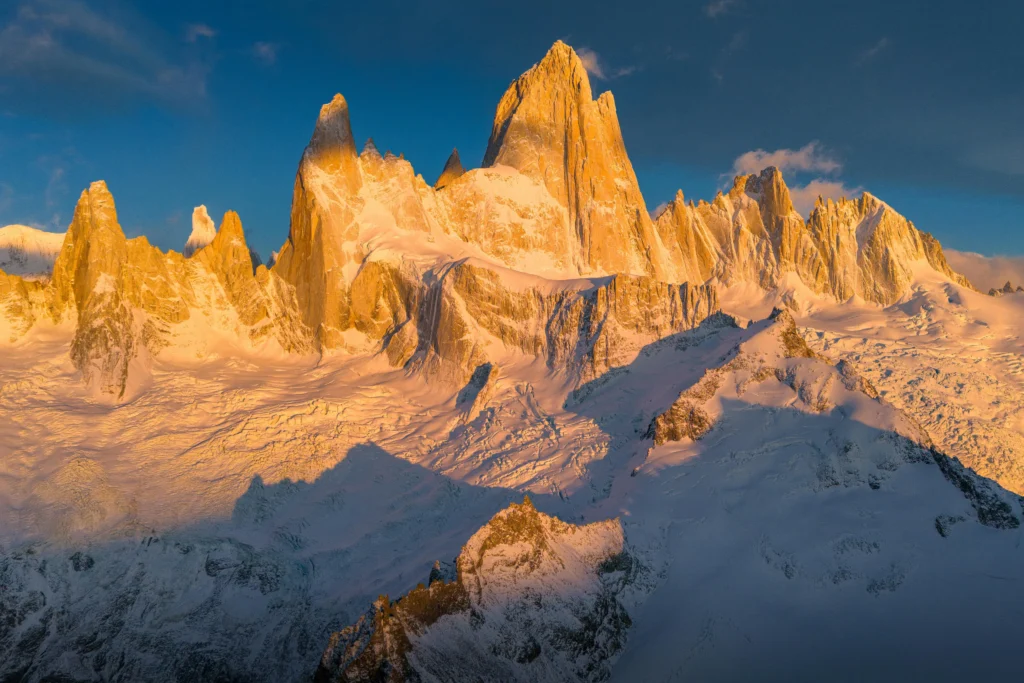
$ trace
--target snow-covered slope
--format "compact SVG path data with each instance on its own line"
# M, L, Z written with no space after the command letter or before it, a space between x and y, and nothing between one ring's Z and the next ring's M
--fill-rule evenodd
M412 626L413 669L429 671L453 653L476 653L473 670L510 673L520 680L555 679L658 679L679 670L701 679L744 677L770 663L809 677L831 671L840 643L867 637L876 656L848 664L850 680L918 663L924 640L972 623L971 635L958 660L982 676L1004 667L1015 628L978 625L958 606L974 603L999 619L1022 607L1005 585L1019 576L1019 500L919 443L927 438L913 420L879 399L852 369L812 357L784 315L742 329L722 315L645 346L633 360L571 390L525 358L478 383L473 397L448 394L377 359L338 356L318 363L252 356L194 364L154 358L152 389L115 410L96 404L76 382L59 338L15 348L5 367L0 443L20 445L4 452L2 555L5 609L15 617L0 634L1 673L109 680L309 680L334 632L356 624L380 594L402 595L424 582L436 560L489 557L475 572L495 593L478 596L480 608L440 618L424 631ZM558 538L566 534L573 556L558 543L539 577L505 561L533 553L531 545L488 543L487 521L527 492ZM698 440L655 439L656 424L683 394L708 416L711 427ZM823 658L805 660L776 644L810 637ZM927 624L881 619L892 612L929 614ZM629 571L612 560L621 543L631 558ZM571 528L598 522L584 544Z
M46 278L52 273L53 266L64 240L64 234L48 232L22 225L9 225L0 228L0 269L6 273L29 278Z
M253 258L238 215L227 211L218 231L201 211L189 258L123 235L107 185L99 181L83 192L47 282L0 275L0 680L280 681L341 678L540 680L762 680L768 670L787 680L965 677L926 653L957 633L959 662L978 678L1001 673L1020 638L1020 521L1024 445L1019 296L983 297L948 267L937 242L876 198L820 203L806 223L795 211L778 170L742 177L710 203L676 201L652 223L628 161L610 94L593 99L586 71L571 47L558 43L501 98L484 166L464 172L452 159L435 189L403 157L356 144L344 97L323 106L297 170L288 238L268 269Z

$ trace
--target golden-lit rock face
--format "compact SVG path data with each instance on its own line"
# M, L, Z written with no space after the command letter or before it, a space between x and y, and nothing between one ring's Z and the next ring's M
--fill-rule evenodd
M950 268L939 244L930 234L918 231L912 223L866 191L858 200L818 201L810 216L807 227L823 253L830 292L841 300L856 295L866 300L886 305L894 303L907 291L913 277L912 264L924 260L935 270L964 286L971 286L969 282Z
M440 190L464 174L465 170L462 165L457 149L453 149L452 153L448 159L437 181L435 182L434 189Z
M644 276L617 275L591 285L558 289L545 288L546 280L510 284L496 271L468 263L456 264L446 271L427 293L423 308L433 314L421 316L419 328L420 345L413 363L432 376L459 384L466 383L476 366L496 362L498 356L510 349L545 359L550 370L565 374L577 384L590 380L610 369L630 363L643 346L673 333L691 329L718 310L717 292L711 285L672 285Z
M738 176L728 194L719 194L712 203L686 204L680 192L657 219L657 229L681 278L699 282L714 278L727 285L750 281L767 290L780 286L787 274L795 274L810 291L844 300L854 296L883 305L893 304L909 290L915 263L924 261L935 270L966 287L971 283L950 269L937 241L879 200L866 192L860 200L819 201L806 223L794 209L780 171L771 167L756 175Z
M144 236L128 240L119 226L114 199L102 180L82 192L49 283L27 282L14 276L0 276L0 298L9 342L19 340L37 322L47 319L54 323L73 322L75 330L69 355L87 383L100 394L123 399L129 384L130 368L137 359L138 372L145 373L145 358L175 344L201 354L209 351L202 327L182 333L184 324L212 327L220 334L233 334L244 344L259 344L274 332L283 349L302 352L310 343L303 338L301 323L289 310L288 292L264 269L255 275L239 217L230 211L212 242L197 251L191 260L176 252L164 252L151 245Z
M795 209L778 169L736 178L731 190L710 202L686 203L681 191L654 222L648 214L624 146L610 92L594 99L584 65L570 47L558 41L541 61L512 84L499 103L483 167L466 171L454 151L433 188L401 156L381 155L371 139L357 155L346 99L339 95L323 106L296 173L288 237L271 269L253 262L238 215L228 211L215 235L205 209L198 207L188 257L154 248L144 237L127 240L118 223L113 198L103 182L94 183L81 197L47 285L0 273L0 340L16 343L40 322L75 324L70 356L87 381L103 393L123 398L132 372L145 372L148 359L170 347L191 357L220 352L214 343L253 349L270 343L287 352L383 353L390 363L447 383L462 385L482 366L503 362L509 352L543 358L549 369L578 384L631 361L643 345L694 326L718 310L717 284L753 283L768 291L800 280L810 291L842 300L855 296L887 306L906 294L919 262L968 287L967 281L949 268L938 242L868 193L857 201L819 202L806 223Z
M622 273L649 275L664 280L675 279L660 247L623 142L612 94L606 91L595 102L584 65L570 46L557 41L541 62L520 77L509 88L499 103L483 166L508 165L545 186L553 198L567 210L572 239L565 257L582 275Z
M10 275L0 271L0 341L15 342L22 338L33 326L46 307L46 295L48 291L44 284L35 280L26 280L16 275Z

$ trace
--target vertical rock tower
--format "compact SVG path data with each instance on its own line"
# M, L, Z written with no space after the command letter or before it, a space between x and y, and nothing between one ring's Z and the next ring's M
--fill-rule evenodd
M571 47L558 40L540 62L511 84L499 103L483 163L484 166L508 165L545 186L556 201L566 208L577 240L574 249L575 265L582 274L603 274L620 273L649 275L665 281L675 280L673 269L667 264L658 234L653 228L621 135L613 96L607 91L594 100L586 68Z

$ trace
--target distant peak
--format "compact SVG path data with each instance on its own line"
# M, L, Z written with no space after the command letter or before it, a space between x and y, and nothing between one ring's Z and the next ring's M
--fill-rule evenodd
M336 94L332 100L321 107L314 131L307 150L317 156L334 151L340 151L347 154L355 155L355 147L351 129L348 104L344 97L340 94Z
M372 137L371 137L366 140L360 156L366 157L381 158L381 155Z
M241 237L244 241L244 234L240 217L238 213L230 209L224 214L218 234L224 235L224 237Z
M757 199L763 212L777 216L786 216L795 211L788 188L783 179L781 171L776 166L769 166L756 175L752 174L745 177L744 183L746 192Z
M464 174L465 170L461 163L458 150L454 149L446 162L442 172L434 186L435 190L440 190Z
M331 101L322 106L312 136L303 156L304 162L311 162L334 176L349 193L356 193L361 185L361 180L355 144L350 123L348 103L342 95L336 94Z

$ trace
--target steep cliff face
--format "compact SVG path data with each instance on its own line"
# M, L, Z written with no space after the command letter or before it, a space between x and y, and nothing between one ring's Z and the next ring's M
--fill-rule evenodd
M866 300L887 305L896 301L907 291L914 276L913 267L915 263L924 262L933 269L961 285L971 287L967 279L953 271L946 261L939 243L931 235L918 231L913 224L882 201L866 192L858 200L818 201L809 218L808 227L825 261L830 290L840 301L856 295Z
M322 107L312 138L302 157L294 185L289 238L279 253L274 269L294 290L304 324L313 331L317 343L328 348L344 346L343 332L349 327L347 294L348 286L365 254L357 243L358 234L356 196L362 183L358 159L350 125L347 101L338 94L332 101Z
M76 332L71 346L71 360L81 372L86 383L104 393L123 397L127 381L129 364L138 352L134 316L124 293L123 267L128 261L127 240L118 223L113 199L104 182L94 182L81 196L53 273L53 316L59 318L67 314L77 316Z
M916 264L923 264L965 287L971 284L949 267L936 240L867 192L859 200L819 201L806 224L793 208L788 189L779 170L770 166L759 174L737 177L729 193L717 195L712 203L685 204L681 192L657 219L657 228L681 276L697 282L713 278L727 285L749 282L768 290L781 286L787 274L794 273L811 292L832 296L842 301L856 295L869 302L890 305L909 292Z
M511 85L499 103L484 160L484 166L508 165L546 187L553 198L566 209L573 238L565 257L583 276L619 273L648 275L664 280L674 279L657 234L653 228L623 143L612 93L606 92L594 101L587 72L576 52L559 40L541 61Z
M319 683L368 681L471 680L595 681L608 677L611 664L624 646L631 621L628 610L634 594L641 592L638 579L647 571L628 551L621 525L615 520L573 526L538 512L528 498L521 504L511 504L471 537L456 559L454 576L446 576L442 568L435 569L429 586L420 586L393 603L384 595L356 624L332 635L315 678Z
M717 291L710 285L672 285L641 276L620 275L602 279L558 282L526 277L463 261L438 272L420 307L417 330L418 342L416 354L410 359L411 367L422 369L429 375L459 384L467 382L475 369L485 363L497 363L510 351L544 359L549 369L577 384L593 379L610 369L631 362L643 346L670 334L694 328L718 310Z
M237 213L230 211L225 214L221 225L212 241L197 252L194 258L205 266L208 271L216 276L228 301L235 308L242 323L247 326L257 326L267 320L268 312L264 294L255 277L251 254L246 242L240 218Z
M48 288L41 282L33 280L26 280L17 275L9 275L0 270L0 339L12 344L21 339L41 317L46 317Z
M610 93L594 98L585 68L572 48L558 41L539 63L514 82L499 102L483 167L466 172L454 151L435 187L430 187L401 155L381 154L371 140L357 153L346 100L339 94L322 107L296 173L288 238L269 269L262 267L246 243L238 215L228 212L218 232L202 205L193 212L193 230L183 255L158 250L142 238L127 240L117 223L113 200L102 182L85 192L57 257L50 286L36 286L5 274L0 293L6 339L18 341L41 319L76 322L72 356L85 377L108 393L123 396L130 360L174 346L196 350L222 338L251 347L273 340L291 352L385 353L390 363L462 386L479 367L510 352L543 358L549 369L580 383L631 360L644 344L694 326L718 309L714 284L752 283L766 290L791 286L796 279L816 294L891 304L907 293L920 263L963 285L970 284L950 269L937 242L874 197L818 204L808 224L794 210L789 191L776 168L736 178L730 191L694 205L679 194L654 223L649 216L626 153Z

